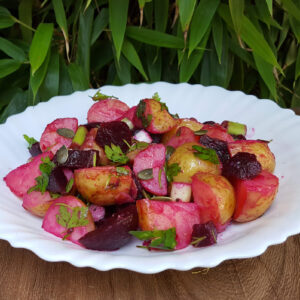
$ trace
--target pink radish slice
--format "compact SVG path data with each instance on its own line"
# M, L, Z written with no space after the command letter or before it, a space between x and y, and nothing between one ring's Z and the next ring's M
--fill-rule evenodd
M134 118L136 110L136 107L138 106L134 106L132 107L127 111L126 111L124 115L122 115L119 119L120 121L125 118L129 119L133 124L134 122Z
M57 151L59 149L64 145L67 147L70 147L72 143L72 138L67 138L58 134L56 130L63 128L71 129L74 133L77 131L78 125L78 120L75 118L61 118L55 120L51 123L47 125L41 137L40 142L40 147L43 152L48 151L50 150L54 155Z
M91 213L94 221L97 222L104 218L105 214L105 208L101 206L93 204L92 204L89 206L89 210Z
M46 231L56 236L61 238L65 238L75 243L80 245L78 240L87 233L91 231L95 230L95 226L92 215L89 210L87 214L88 223L87 225L68 229L58 223L57 219L60 215L60 204L64 204L70 207L66 208L71 215L72 211L71 208L80 207L86 207L86 205L79 199L75 197L71 196L66 196L58 198L54 201L48 210L45 216L43 221L42 228Z
M88 122L88 123L97 122L109 122L119 120L129 109L128 105L121 101L116 99L107 99L100 101L92 105L88 112L87 118Z
M193 142L197 142L199 141L199 137L197 137L191 129L187 127L183 126L178 129L175 136L172 137L169 141L166 146L171 146L174 148L176 148L186 143Z
M49 192L45 192L43 195L42 193L37 191L34 191L29 194L26 193L23 198L23 205L22 203L23 208L27 210L31 213L35 215L40 217L44 217L48 209L53 202L54 200L51 196Z
M134 136L134 139L140 142L152 143L152 139L150 135L147 131L143 130L139 130L141 131L136 132Z
M167 182L165 173L163 167L165 162L165 158L166 150L164 145L160 144L154 144L156 145L151 145L146 149L142 151L135 157L133 165L133 171L138 178L138 173L146 169L152 169L153 173L153 178L148 180L140 180L143 187L148 191L156 195L167 195Z
M45 152L35 157L28 163L24 164L13 170L4 177L4 180L9 188L15 195L19 197L23 197L27 193L28 189L36 185L35 178L41 175L41 173L38 166L42 163L41 158L50 157L51 160L54 155L50 152Z

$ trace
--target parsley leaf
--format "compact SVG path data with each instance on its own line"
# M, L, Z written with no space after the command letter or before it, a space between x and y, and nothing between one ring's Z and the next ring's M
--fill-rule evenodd
M166 230L140 231L130 231L128 232L137 238L144 241L150 241L149 245L145 248L152 249L150 248L165 250L174 250L175 247L177 243L176 242L176 230L174 227Z
M168 182L172 182L173 181L173 177L178 175L179 172L181 172L181 169L178 163L174 163L170 165L168 165L166 164L165 168L167 180Z
M146 103L142 100L141 100L138 105L136 111L136 115L141 121L144 128L147 128L150 124L152 119L152 115L151 114L147 114L147 117L145 114L146 107Z
M126 164L127 163L129 159L122 151L120 147L113 144L112 143L110 148L108 145L105 145L105 153L108 159L114 162L122 164Z
M159 102L161 101L161 99L158 93L159 92L155 92L152 97L152 99L153 99Z
M213 149L205 148L201 146L195 145L191 147L195 150L194 155L198 158L212 162L214 164L219 164L220 162L215 150Z
M43 194L44 194L47 188L49 181L49 176L55 166L55 164L51 161L49 157L48 156L44 158L41 158L42 163L39 166L40 172L41 170L41 175L35 178L36 184L36 185L30 188L27 192L28 194L32 192L33 191L39 191Z
M71 190L73 186L74 182L74 178L71 178L68 182L65 189L67 194L68 193L71 191Z
M109 96L101 93L100 90L100 89L93 95L95 96L90 97L95 101L99 101L104 100L109 98L113 98L118 99L117 97L113 96Z
M37 140L36 140L32 137L30 137L25 134L23 135L24 139L28 142L28 149L31 149L32 145L38 142Z

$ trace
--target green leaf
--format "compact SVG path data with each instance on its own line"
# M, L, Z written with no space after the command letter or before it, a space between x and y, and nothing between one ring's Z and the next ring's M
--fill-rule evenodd
M214 15L220 3L220 0L201 0L195 11L194 15L191 22L190 29L189 51L189 55L191 54L193 50L197 47L199 43L202 39L207 31L210 25Z
M298 79L295 83L294 93L292 98L291 107L293 108L298 107L299 109L300 105L300 79Z
M63 4L64 3L60 0L52 0L52 2L55 14L56 21L63 33L64 38L65 40L66 50L67 58L69 54L69 44L68 29L65 11Z
M172 182L173 181L173 177L178 175L181 171L181 169L178 163L174 163L170 165L166 165L166 174L167 180L168 182Z
M76 91L81 90L85 90L89 88L89 82L88 82L84 73L82 69L79 65L75 63L71 63L68 67L68 71L72 84L74 90Z
M120 147L113 144L112 143L110 148L108 145L105 145L105 153L108 159L116 163L126 164L127 163L129 159L128 158L122 151Z
M113 49L114 54L115 64L116 69L118 78L120 81L121 82L116 84L126 84L131 82L131 66L129 62L125 59L123 55L120 56L120 59L118 63L115 52L115 49Z
M273 0L266 0L267 5L269 10L270 15L272 16L273 14L273 9L272 4L273 6Z
M240 35L240 30L241 32L243 18L244 8L244 0L229 0L229 6L234 28L237 34Z
M7 118L11 115L16 114L22 112L26 109L28 103L27 100L27 93L23 91L19 91L19 92L15 94L15 96L11 99L9 103L3 112L0 118L0 123L1 123L5 122ZM0 69L1 71L1 66Z
M290 44L289 48L287 52L285 61L284 68L286 68L290 66L296 62L297 56L297 45L296 40L292 40Z
M32 12L33 0L21 0L18 8L18 12L20 21L30 27L32 26ZM29 29L24 26L20 26L20 28L22 35L23 39L27 42L30 43L32 39L32 30Z
M297 6L292 0L281 0L283 7L287 12L297 20L300 22L300 15L299 0L297 0L298 4Z
M116 50L116 55L117 61L119 61L126 28L128 10L129 0L121 0L123 1L115 0L109 0L109 22L112 35L113 42Z
M9 56L17 61L22 62L24 62L26 58L24 51L20 48L8 40L1 37L0 38L0 50L7 54Z
M71 94L74 90L73 88L71 79L69 74L68 69L63 58L60 55L59 60L59 89L58 94L60 95L64 95Z
M183 32L188 30L190 24L194 11L196 3L196 0L178 0L177 2L178 4L180 21L181 23L181 27Z
M154 18L155 22L154 22L156 31L165 32L166 30L167 23L169 14L169 1L167 0L154 0Z
M13 59L0 59L0 78L6 77L8 75L16 71L21 65L21 63L20 62Z
M125 39L123 43L122 52L123 54L130 63L142 74L146 81L148 78L146 74L140 59L133 45L129 41Z
M264 60L258 55L254 53L253 52L253 56L259 73L275 100L277 100L276 82L273 73L273 66Z
M219 164L220 162L215 150L213 149L205 148L201 146L195 145L191 147L195 150L194 155L198 158L202 160L206 160L211 162L214 164Z
M40 23L34 35L33 40L30 47L29 54L29 58L31 66L32 74L34 75L35 73L40 67L43 63L46 58L49 48L50 48L53 31L53 24L47 23Z
M218 58L220 65L221 63L222 50L223 34L223 24L221 19L219 18L221 17L216 16L214 19L212 26L212 30L213 38L214 43Z
M108 10L107 8L103 8L97 16L94 21L94 22L91 39L91 44L92 46L99 37L108 24L109 15Z
M55 51L54 50L51 54L50 60L48 66L47 72L44 81L40 87L39 92L40 97L44 100L47 100L54 96L58 95L59 93L60 72L59 71L60 66L59 65L59 54Z
M35 138L31 137L27 136L29 135L24 134L23 136L26 141L27 141L28 145L28 149L31 149L32 145L38 142Z
M180 49L184 49L184 40L182 39L169 34L164 33L148 29L136 27L137 26L128 26L126 30L126 35L131 38L146 44L162 47Z
M300 43L300 22L296 19L291 16L289 16L289 20L292 30L294 34L297 39L298 43Z
M11 27L15 22L9 11L4 7L0 6L0 29L5 28Z
M282 27L272 18L266 1L256 0L255 3L256 4L255 6L259 16L259 19L267 25L269 30L270 30L270 25L271 25L281 30L282 30Z
M162 66L162 60L161 49L157 48L153 46L147 46L145 50L146 54L146 61L148 73L151 81L154 82L159 81L161 80Z
M82 69L85 77L84 80L86 80L89 84L90 78L90 56L91 38L93 25L93 21L94 9L90 6L84 14L82 12L80 15L79 21L78 42L77 47L78 45L77 53L76 62Z
M35 103L35 99L38 91L46 75L50 58L50 50L49 50L45 60L44 61L40 68L33 74L31 74L30 79L30 86L32 90L33 94L33 106Z
M295 80L297 80L300 75L300 49L299 47L296 61L295 74Z
M258 55L267 62L279 69L281 71L282 71L280 65L279 65L275 56L270 47L266 41L264 37L256 28L250 20L245 16L244 15L243 19L241 35L243 40L252 48L254 53Z
M71 178L68 182L65 189L67 194L68 193L71 191L71 190L73 186L74 182L74 178Z
M92 72L98 71L101 69L114 59L112 48L112 44L107 40L100 40L102 41L97 41L93 46L91 50L91 66ZM98 54L101 53L101 55Z

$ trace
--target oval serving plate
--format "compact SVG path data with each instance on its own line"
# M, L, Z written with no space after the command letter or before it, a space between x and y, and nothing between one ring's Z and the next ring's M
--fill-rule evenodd
M140 99L150 97L157 91L172 113L177 113L182 117L195 117L200 121L213 120L217 122L230 120L247 124L248 128L255 128L252 137L271 141L270 146L276 158L275 175L279 176L280 184L279 191L270 209L261 217L249 223L230 225L225 232L219 235L217 244L206 248L197 249L192 247L173 252L151 252L135 247L142 242L133 240L130 244L115 252L100 252L88 250L49 234L41 228L42 220L23 210L21 201L9 191L4 182L0 180L0 238L6 240L14 247L29 249L44 260L51 261L66 261L78 267L91 267L101 271L122 268L143 273L156 273L167 269L188 270L197 267L213 267L228 259L253 257L262 254L268 246L284 242L287 237L300 232L300 186L299 182L300 174L300 117L296 116L291 110L283 109L270 100L260 100L253 96L249 96L239 92L231 92L219 87L204 87L200 85L159 83L120 86L106 86L100 89L102 93L116 96L130 106L137 104ZM1 179L11 170L26 162L29 156L22 134L26 134L39 139L46 125L55 119L61 117L77 117L80 123L86 123L87 110L94 102L89 98L95 93L95 89L82 92L76 92L71 95L55 97L48 102L41 103L34 107L28 107L23 113L10 117L5 124L0 126L1 153L0 160L0 175Z

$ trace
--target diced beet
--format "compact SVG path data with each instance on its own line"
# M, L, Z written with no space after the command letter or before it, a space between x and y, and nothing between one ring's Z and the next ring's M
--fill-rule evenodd
M134 133L134 138L136 141L150 143L148 144L152 143L152 139L150 135L147 131L142 129L143 130L139 130Z
M161 143L162 139L162 134L150 134L150 135L152 139L152 143L158 144Z
M101 124L100 122L90 122L92 123L87 123L82 126L85 126L88 131L89 131L93 128L100 128Z
M105 214L105 208L101 206L93 204L92 203L89 207L89 211L91 212L94 222L98 222L104 218Z
M47 188L47 190L53 193L65 194L66 192L66 186L68 182L67 178L64 173L63 168L59 167L57 167L53 169L49 177L49 182Z
M235 135L231 134L231 135L234 139L235 141L238 140L246 140L246 137L243 135Z
M20 166L9 173L4 177L4 181L5 181L7 185L14 194L19 197L23 197L27 193L28 189L36 185L35 178L41 175L39 168L39 166L42 162L41 158L50 157L51 160L54 155L50 152L46 152L33 158L30 162Z
M64 128L72 130L74 133L77 131L78 125L78 120L75 118L61 118L55 120L46 126L46 127L41 137L40 142L40 147L43 152L51 150L50 151L54 154L58 151L56 150L60 149L64 144L67 148L71 146L72 142L72 138L67 138L57 133L57 130L60 129Z
M88 112L87 119L89 123L94 122L108 122L115 121L121 118L129 109L128 105L121 101L117 99L106 99L98 102L92 105Z
M130 205L120 210L114 214L109 218L103 220L102 224L97 229L93 231L88 233L79 240L82 245L89 249L103 251L109 251L116 250L127 244L130 240L132 236L127 232L137 229L138 225L138 217L136 207L135 205Z
M80 245L79 239L87 233L94 230L95 226L91 213L87 209L87 214L86 218L88 222L87 225L71 228L67 228L58 223L58 217L60 214L60 207L61 205L68 210L69 214L73 213L75 212L71 210L77 207L86 207L86 205L79 199L73 196L65 196L56 199L48 209L43 221L42 228L46 231L60 238L64 238L73 242Z
M98 151L94 150L68 150L68 157L66 162L61 164L57 162L57 158L55 155L54 159L54 163L55 161L59 166L68 168L72 169L87 168L93 167L95 162L95 154L96 156L96 161L98 156Z
M132 133L127 124L121 121L115 121L111 122L103 123L99 129L98 128L97 134L95 140L98 145L102 147L106 145L111 146L111 144L113 144L120 147L122 150L124 152L128 150L128 145L123 141L126 140L128 144L131 144L132 134Z
M210 221L204 224L194 224L193 227L192 238L191 242L194 247L204 247L212 245L216 243L217 241L217 231L215 227L213 222Z
M245 152L238 152L223 165L222 171L222 175L231 180L234 179L251 179L257 176L262 170L261 164L258 161L255 155Z
M216 123L213 121L206 121L204 122L202 123L204 124L209 125L213 125Z
M31 147L30 149L29 147L29 151L32 157L34 157L41 154L42 152L40 148L40 144L41 143L38 142L34 143Z
M200 136L200 138L199 140L201 144L208 148L213 149L215 150L219 158L223 165L229 158L230 160L230 155L228 147L226 142L223 141L215 138L212 138L205 134L205 135Z

